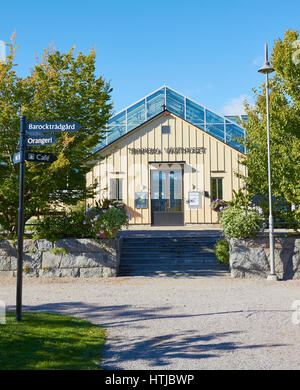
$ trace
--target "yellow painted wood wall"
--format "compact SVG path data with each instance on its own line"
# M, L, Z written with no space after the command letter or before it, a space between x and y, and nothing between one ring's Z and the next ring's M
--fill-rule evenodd
M245 167L239 163L239 158L242 154L234 149L180 118L170 113L166 116L162 114L124 137L118 141L99 152L98 156L107 156L98 162L87 176L87 185L96 179L98 183L97 191L99 198L109 197L109 178L123 178L123 200L132 216L130 224L151 224L151 212L150 169L155 169L155 165L151 165L150 162L184 162L184 224L217 223L217 213L211 210L211 203L210 199L211 193L211 177L218 177L223 178L223 198L228 201L232 199L232 190L238 190L242 185L241 180L235 176L235 172L245 174ZM199 191L208 193L208 197L202 196L202 207L197 209L191 209L186 201L189 191ZM171 147L205 147L205 153L197 154L191 153L169 154L164 150ZM135 192L148 192L148 209L135 209ZM130 148L161 148L162 154L130 154ZM168 125L172 128L170 134L162 134L161 125Z

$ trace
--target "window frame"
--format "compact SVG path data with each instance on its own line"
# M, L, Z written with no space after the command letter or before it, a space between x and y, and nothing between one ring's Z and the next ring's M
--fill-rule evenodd
M211 201L215 201L217 199L223 200L224 196L224 192L223 190L224 186L223 184L224 178L222 177L211 177ZM213 194L213 180L217 181L216 182L215 189L216 187L216 196L214 199ZM219 196L220 189L219 180L221 181L221 195L223 196Z
M110 182L109 197L110 200L119 201L123 201L123 181L125 179L121 178L110 178ZM114 181L115 188L114 193L116 194L116 198L112 198L111 193L112 195L112 191L111 184L112 186L112 181ZM122 196L122 197L120 197L120 193Z

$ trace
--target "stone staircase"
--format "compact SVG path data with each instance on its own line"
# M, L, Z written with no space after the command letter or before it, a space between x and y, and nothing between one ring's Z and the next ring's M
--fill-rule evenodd
M172 234L133 234L128 236L124 235L120 241L120 261L119 276L224 276L228 275L229 270L227 265L219 264L214 252L215 243L220 239L220 234L214 232L209 234L202 233L194 234L185 233L180 235Z

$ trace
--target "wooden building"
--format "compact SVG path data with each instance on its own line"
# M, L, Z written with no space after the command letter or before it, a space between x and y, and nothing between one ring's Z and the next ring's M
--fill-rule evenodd
M231 117L224 117L185 97L168 87L164 86L111 118L106 139L96 148L95 153L99 160L87 177L88 184L97 179L98 185L97 191L99 198L109 198L124 202L131 216L130 224L153 225L165 225L212 224L218 222L218 214L211 209L211 201L217 199L232 200L232 190L236 191L243 185L235 173L245 174L245 169L238 160L245 153L244 146L237 140L245 137L244 129Z

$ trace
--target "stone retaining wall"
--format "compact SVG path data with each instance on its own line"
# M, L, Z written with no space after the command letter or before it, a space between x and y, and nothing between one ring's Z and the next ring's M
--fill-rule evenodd
M119 265L119 239L97 241L93 239L62 239L58 240L54 243L46 240L40 240L24 239L23 276L40 277L63 277L67 276L72 277L110 277L117 276ZM17 264L17 244L9 240L0 240L0 276L16 276Z
M268 235L264 234L254 239L239 239L233 238L229 240L230 264L231 276L237 278L267 278L270 271L270 260L269 239ZM285 280L290 279L300 279L300 237L291 237L277 236L274 241L274 249L275 271L279 279Z

